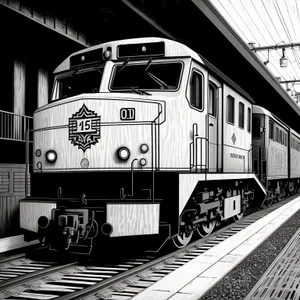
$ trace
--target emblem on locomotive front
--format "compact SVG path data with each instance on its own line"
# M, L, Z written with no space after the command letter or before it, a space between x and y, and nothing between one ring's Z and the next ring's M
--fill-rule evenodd
M74 114L69 119L69 139L74 146L78 146L78 148L83 150L83 152L92 147L90 145L95 145L100 137L100 121L101 117L97 115L94 111L88 109L84 103L79 111Z

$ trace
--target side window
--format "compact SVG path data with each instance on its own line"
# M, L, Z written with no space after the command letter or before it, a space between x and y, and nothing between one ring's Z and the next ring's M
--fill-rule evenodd
M191 105L196 108L200 109L198 110L203 110L203 75L197 72L193 72L192 77L190 91L190 97Z
M216 87L211 83L209 83L209 90L208 107L208 113L211 115L216 117L217 115L217 93L218 91Z
M279 143L282 144L282 130L279 130Z
M227 122L228 122L234 125L234 119L235 109L234 111L235 103L235 99L231 96L227 96Z
M276 142L279 142L279 130L276 126Z
M274 123L273 122L269 122L269 139L274 140Z
M241 102L239 102L239 127L243 129L244 129L244 107L245 105Z
M251 110L252 109L248 108L248 124L247 128L248 132L251 132Z
M260 133L260 118L258 117L253 117L253 137L256 138L260 138L261 134Z

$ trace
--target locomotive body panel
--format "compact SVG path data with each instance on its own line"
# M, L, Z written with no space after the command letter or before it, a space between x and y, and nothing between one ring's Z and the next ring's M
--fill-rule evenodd
M21 199L20 204L20 227L26 230L36 233L38 233L38 220L40 216L46 216L50 221L51 217L51 211L57 207L56 202L54 201L46 202L48 201L34 201L36 200L28 201L22 201Z
M290 151L291 155L290 162L290 167L291 169L290 174L291 178L299 178L300 176L300 135L295 131L291 129L290 132Z
M267 156L268 163L267 174L268 174L267 178L268 180L277 179L284 179L288 178L288 151L287 147L278 143L279 142L270 141L268 145L267 144L267 148L268 158Z
M249 118L251 118L251 113L252 107L250 102L226 85L223 85L223 92L224 97L223 101L224 105L223 114L223 166L223 172L227 173L236 172L234 173L245 172L252 172L252 159L251 146L252 142L251 125L249 129Z
M140 235L159 234L159 222L160 204L146 204L124 203L119 204L108 204L106 210L106 218L107 222L111 224L113 228L113 233L109 236L113 237L130 236Z
M37 166L38 162L42 162L42 169L45 171L65 170L66 171L82 170L82 168L88 168L89 170L104 169L130 169L133 157L139 160L143 158L147 160L147 165L143 168L148 169L156 164L155 160L157 148L157 132L154 125L155 121L160 122L164 121L163 110L164 102L158 102L144 101L107 99L108 97L100 97L96 98L94 94L92 99L86 95L83 99L79 96L67 102L63 103L57 102L56 106L52 105L52 109L41 109L35 113L35 127L34 138L35 142L34 146L35 150L40 149L43 155L39 157L34 156L34 170L39 171ZM120 161L115 152L121 147L127 147L130 152L130 159L126 161ZM50 150L54 150L57 154L57 159L54 163L46 161L45 153ZM149 147L148 153L141 153L140 146L146 143ZM83 167L81 163L84 158L89 161L88 166ZM84 115L81 111L84 106L87 110L89 115ZM128 119L121 120L126 117L128 113Z
M262 180L269 180L288 179L288 169L289 171L288 160L289 151L288 144L289 128L281 121L267 110L258 106L253 106L254 116L256 120L253 142L256 153L256 159L261 162L262 162L260 172ZM260 152L256 150L260 147Z

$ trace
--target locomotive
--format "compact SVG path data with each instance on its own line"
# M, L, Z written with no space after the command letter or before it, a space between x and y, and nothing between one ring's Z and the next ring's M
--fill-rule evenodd
M253 98L204 58L183 44L163 38L136 38L105 43L73 53L55 69L53 92L48 104L37 109L34 114L32 163L30 195L20 201L20 225L26 236L38 236L43 244L54 250L90 254L95 244L105 245L111 241L133 242L140 239L152 242L147 245L149 251L157 251L169 240L178 248L182 248L189 243L194 233L202 237L209 235L223 221L232 218L238 221L250 205L270 204L273 199L286 193L295 191L298 186L299 170L295 162L300 162L300 136L268 111L254 104Z

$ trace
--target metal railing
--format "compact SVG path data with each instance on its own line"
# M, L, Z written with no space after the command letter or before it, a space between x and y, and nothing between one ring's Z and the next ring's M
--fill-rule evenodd
M203 172L207 171L208 163L208 157L206 157L206 154L208 154L208 143L207 139L199 136L198 133L198 124L194 123L193 126L193 142L190 143L190 147L189 151L190 157L190 170L193 172Z
M263 183L267 176L266 162L267 160L267 149L266 147L258 146L254 146L253 149L253 168L254 172L259 179L260 179Z
M207 138L198 136L198 124L194 123L192 131L193 140L189 146L190 168L190 172L223 172L219 164L223 162L223 168L229 169L224 163L225 155L229 155L233 158L235 158L235 161L232 166L234 170L231 172L238 172L252 173L254 169L252 163L252 156L254 159L258 159L258 151L260 151L259 161L266 159L266 153L265 149L258 150L254 148L249 150L228 145L224 144L221 145L216 143L209 142ZM262 162L262 166L258 166L260 171L265 172L265 167Z
M33 125L33 118L28 116L22 115L0 110L0 139L26 142L26 131L32 129Z

